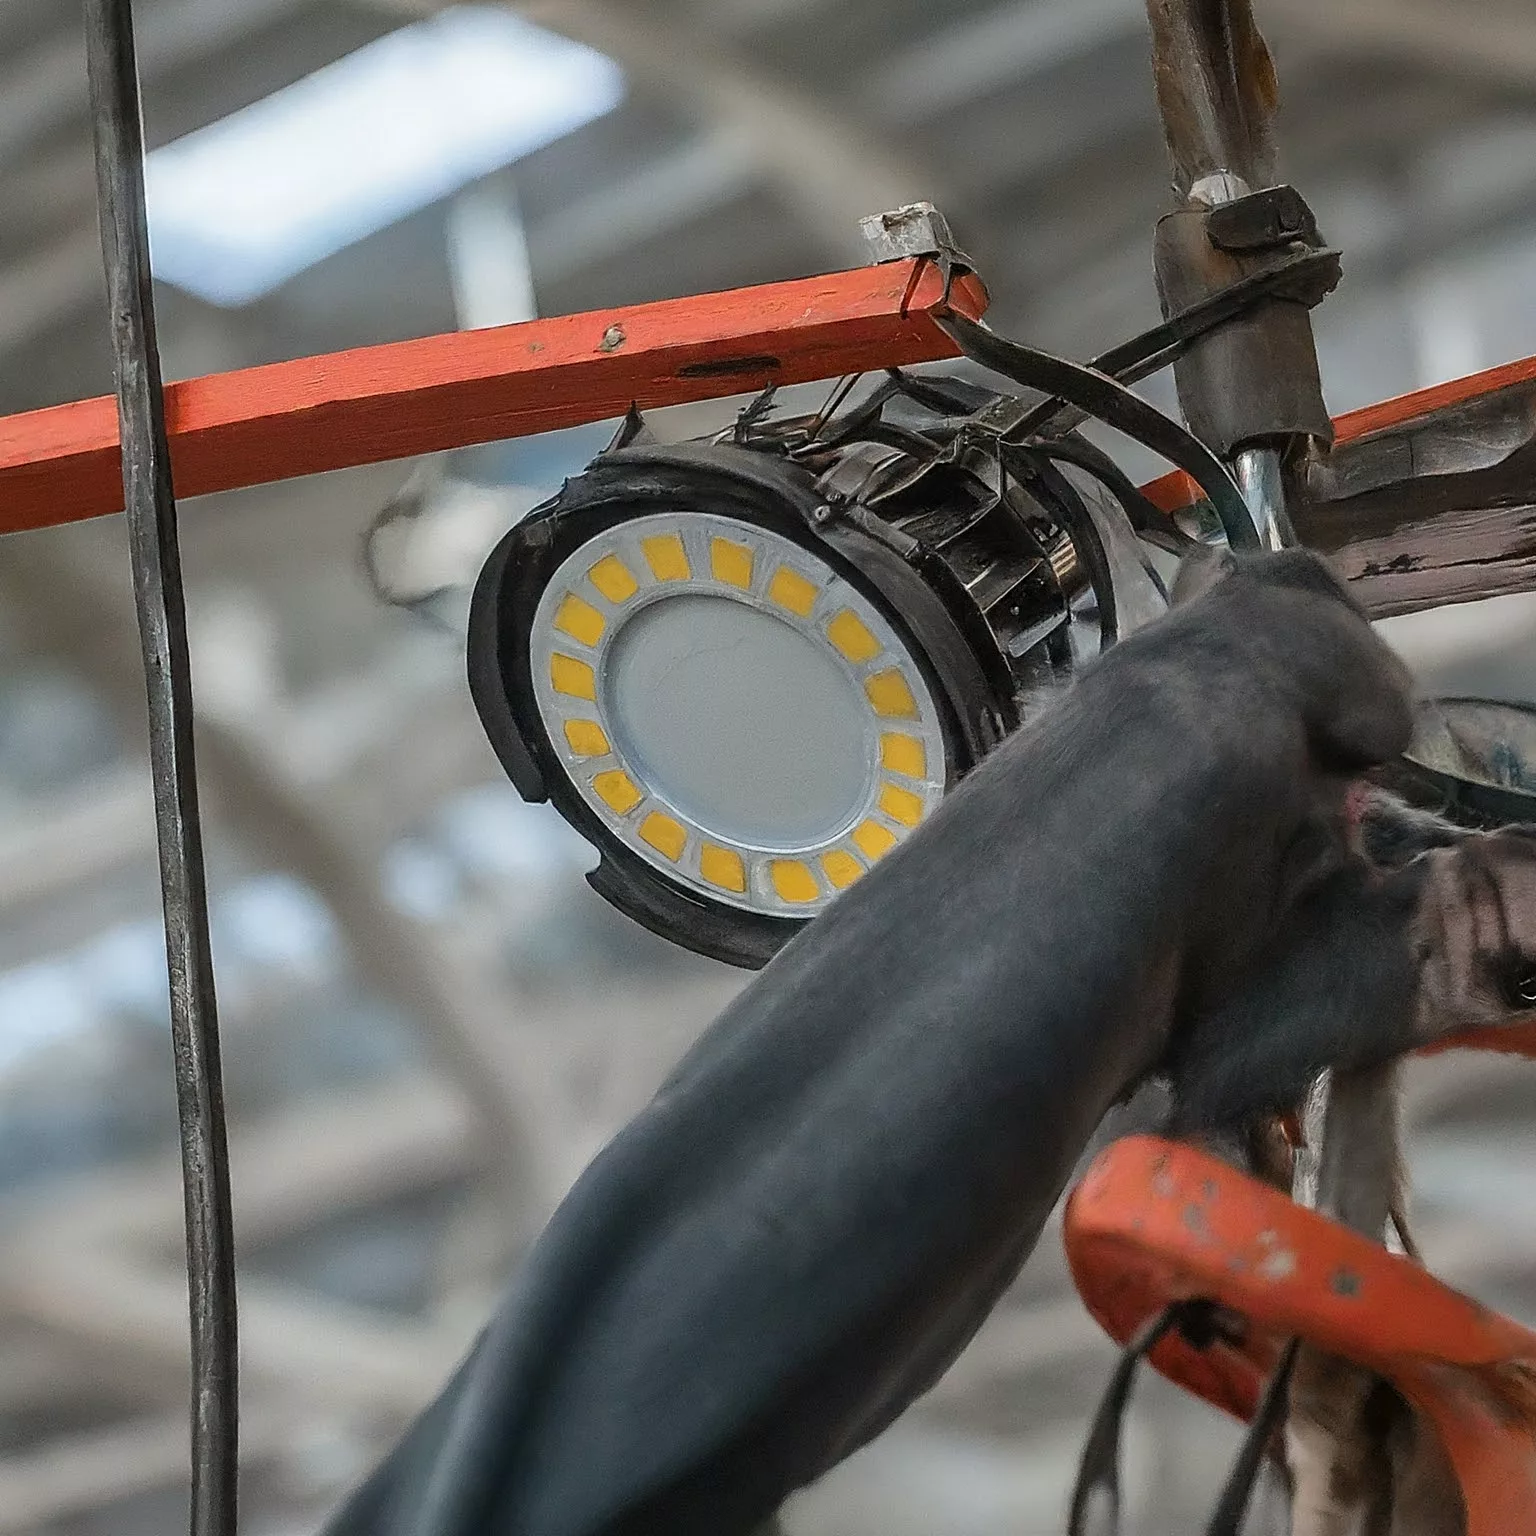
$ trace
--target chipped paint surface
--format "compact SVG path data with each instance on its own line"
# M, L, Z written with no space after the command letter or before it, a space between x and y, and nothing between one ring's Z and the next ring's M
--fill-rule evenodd
M1170 1300L1206 1298L1239 1325L1198 1349L1177 1335L1164 1340L1150 1358L1155 1369L1235 1418L1249 1418L1284 1340L1295 1335L1384 1375L1437 1425L1469 1503L1468 1536L1502 1536L1536 1527L1526 1517L1536 1506L1536 1334L1443 1285L1426 1271L1192 1148L1142 1136L1118 1142L1101 1154L1068 1204L1064 1230L1069 1265L1087 1308L1112 1336L1122 1341Z
M1258 1273L1266 1280L1277 1281L1288 1279L1295 1273L1297 1266L1296 1256L1291 1249L1283 1247L1275 1247L1260 1260L1257 1269Z
M1185 1206L1182 1215L1182 1221L1187 1230L1202 1242L1212 1242L1213 1237L1203 1209L1199 1203L1191 1202Z

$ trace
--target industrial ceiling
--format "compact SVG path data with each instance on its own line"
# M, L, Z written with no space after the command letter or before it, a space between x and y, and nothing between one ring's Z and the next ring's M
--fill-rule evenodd
M183 518L231 1091L246 1363L247 1528L254 1536L305 1531L434 1390L478 1324L497 1278L592 1151L640 1101L741 976L668 949L606 910L581 882L586 850L504 783L465 697L457 635L380 602L361 575L364 531L401 488L475 482L460 563L604 442L602 428L449 465L389 464L187 503ZM1139 0L542 0L517 12L616 61L626 80L622 104L520 160L412 210L242 307L219 307L167 284L158 297L170 378L453 329L467 318L454 208L479 195L514 219L537 312L559 314L809 274L862 261L858 217L922 197L940 206L989 282L996 328L1083 357L1157 320L1150 233L1169 196ZM137 660L120 519L6 539L0 582L0 1536L160 1536L183 1518L185 1325L169 1067L157 990L157 902ZM1259 0L1282 80L1282 165L1345 255L1345 282L1317 316L1326 390L1335 412L1536 350L1536 13L1520 0ZM1077 1305L1050 1235L1013 1296L931 1400L790 1514L793 1536L955 1536L1059 1530L1072 1458L1112 1353ZM0 0L0 412L108 392L111 381L79 16L54 0ZM1511 1170L1527 1148L1536 1079L1518 1067L1452 1061L1418 1074L1412 1097L1427 1250L1437 1270L1528 1319L1536 1315L1536 1206ZM149 148L171 144L435 12L419 0L138 0ZM1233 1431L1154 1384L1133 1427L1128 1475L1136 1531L1189 1530L1217 1485ZM1530 698L1536 631L1529 606L1506 602L1402 628L1399 639L1430 680ZM674 412L664 429L680 436L726 420L724 405Z

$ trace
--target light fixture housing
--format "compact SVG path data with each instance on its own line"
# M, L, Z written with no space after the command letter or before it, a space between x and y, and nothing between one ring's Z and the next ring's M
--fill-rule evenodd
M689 444L612 450L504 538L484 567L472 601L468 647L471 693L502 764L526 799L549 799L600 851L593 886L628 915L685 947L738 965L761 966L795 931L927 819L950 786L1012 726L1012 697L996 687L946 602L888 543L852 522L832 518L815 476L789 460L725 444Z
M1020 723L1030 698L1163 609L1168 596L1152 550L1177 558L1196 542L1151 506L1108 458L1077 434L1018 440L1019 402L955 377L890 370L861 397L846 380L815 414L778 416L770 388L713 439L662 446L633 411L610 448L505 536L483 568L469 607L469 687L492 745L524 798L550 801L600 852L590 883L615 906L677 944L735 964L756 967L924 823L958 780Z

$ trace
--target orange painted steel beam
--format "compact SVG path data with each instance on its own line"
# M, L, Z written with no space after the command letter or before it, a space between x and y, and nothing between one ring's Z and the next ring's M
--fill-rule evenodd
M1238 1418L1249 1419L1287 1338L1297 1336L1387 1378L1435 1425L1460 1484L1468 1512L1467 1536L1504 1536L1536 1528L1536 1335L1437 1281L1430 1273L1194 1148L1148 1136L1118 1141L1097 1159L1069 1200L1063 1229L1070 1267L1087 1310L1122 1344L1171 1301L1201 1299L1217 1303L1247 1322L1241 1341L1198 1350L1172 1333L1148 1357L1162 1374Z
M1504 388L1536 380L1536 357L1529 357L1351 411L1334 419L1336 444L1348 443L1388 427L1394 427L1469 400L1489 396ZM1143 487L1144 494L1165 512L1175 512L1202 500L1204 495L1185 472L1174 470Z
M1485 1029L1449 1036L1434 1044L1422 1048L1415 1054L1432 1055L1467 1049L1519 1056L1536 1059L1536 1021L1512 1025L1492 1026Z
M618 418L632 406L654 408L959 355L931 318L944 297L941 275L930 261L915 259L789 282L375 346L181 381L167 386L166 405L175 491L185 497ZM122 507L117 420L113 398L101 397L0 418L0 533L36 528L117 512ZM967 275L955 281L954 308L978 319L988 300L981 281Z

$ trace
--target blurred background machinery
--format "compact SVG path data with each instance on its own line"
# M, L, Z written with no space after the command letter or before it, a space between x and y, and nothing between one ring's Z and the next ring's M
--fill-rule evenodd
M434 1390L476 1329L499 1279L587 1159L744 978L665 944L612 912L582 882L594 855L550 809L521 802L486 745L462 681L466 586L494 541L612 435L603 427L207 498L184 512L242 1268L247 1532L304 1533ZM401 0L139 0L152 216L167 378L385 340L797 276L863 261L859 216L923 197L942 207L990 283L998 329L1082 357L1158 319L1149 248L1167 183L1139 0L540 0L510 9ZM143 704L119 518L5 540L0 585L0 1536L159 1536L182 1519L186 1429L184 1276ZM1328 400L1336 412L1536 350L1536 18L1521 0L1262 0L1283 86L1282 163L1346 258L1344 285L1315 315ZM1113 1351L1082 1311L1049 1236L1008 1301L939 1389L892 1432L789 1511L794 1536L1049 1536L1059 1531L1076 1448ZM106 392L111 387L81 48L74 12L49 0L0 0L0 412ZM1436 1271L1528 1322L1536 1318L1536 1206L1527 1176L1536 1073L1518 1064L1451 1059L1414 1068L1413 1143L1423 1245ZM1504 598L1384 625L1430 687L1444 692L1536 700L1536 604ZM1206 1508L1236 1431L1152 1381L1133 1418L1127 1481L1138 1533L1181 1533ZM652 426L679 439L727 422L732 402L659 413ZM1118 448L1133 475L1158 466Z

